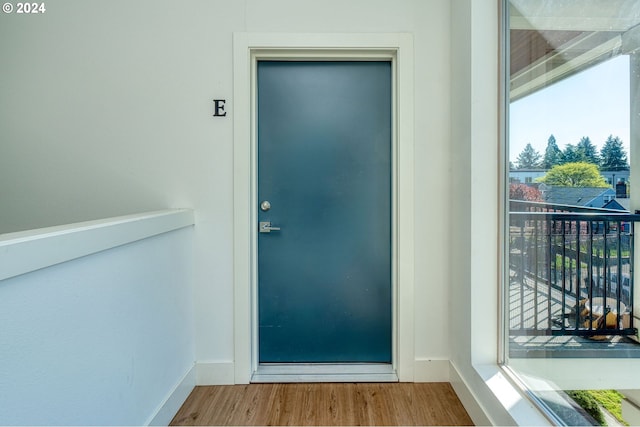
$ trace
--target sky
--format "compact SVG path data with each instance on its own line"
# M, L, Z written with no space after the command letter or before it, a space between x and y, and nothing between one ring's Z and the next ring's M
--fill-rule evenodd
M509 158L514 162L527 143L531 143L534 148L543 156L550 134L554 135L559 147L562 151L567 143L577 144L583 136L588 136L593 144L600 150L609 135L618 136L622 141L629 157L630 128L629 123L630 112L629 105L629 56L622 55L586 70L512 103L510 107L510 127Z

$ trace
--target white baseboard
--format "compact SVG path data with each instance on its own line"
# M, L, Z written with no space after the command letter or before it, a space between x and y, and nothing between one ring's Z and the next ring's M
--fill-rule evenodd
M414 382L450 382L450 361L447 359L416 359L414 363Z
M196 363L184 376L165 400L158 408L145 424L149 426L167 426L184 403L191 392L198 385L218 385L233 384L234 374L234 364L230 362L221 363L219 362L210 362L206 363Z
M196 385L200 386L213 385L230 385L234 384L234 362L198 362L196 365Z
M487 415L462 377L461 377L454 364L450 362L449 373L450 371L450 379L449 381L461 402L475 425L484 426L492 425L492 423Z
M196 370L194 365L177 384L169 395L145 424L145 425L156 426L168 426L171 421L196 385Z

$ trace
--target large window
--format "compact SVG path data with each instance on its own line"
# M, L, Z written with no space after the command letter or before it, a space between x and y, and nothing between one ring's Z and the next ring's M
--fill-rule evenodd
M640 141L640 2L636 0L599 1L591 0L505 0L506 92L507 159L504 282L504 362L555 421L569 425L600 424L618 418L619 422L640 423L640 347L637 330L640 325L640 281L635 264L640 261L640 240L635 235L640 228L640 216L633 213L640 208L640 172L634 172L633 157Z

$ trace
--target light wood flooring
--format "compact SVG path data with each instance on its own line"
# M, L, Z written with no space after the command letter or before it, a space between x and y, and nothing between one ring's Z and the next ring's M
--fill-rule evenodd
M385 425L389 426L410 425L474 425L449 383L306 383L302 384L261 384L218 386L197 386L172 421L171 425L335 425Z

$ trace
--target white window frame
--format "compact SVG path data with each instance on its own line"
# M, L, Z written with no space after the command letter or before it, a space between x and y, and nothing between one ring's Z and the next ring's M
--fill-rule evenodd
M518 358L510 359L507 355L508 330L504 301L507 297L505 290L506 279L505 256L508 249L505 242L505 237L508 232L508 199L504 183L508 182L507 151L508 115L506 98L510 88L509 83L503 74L500 79L499 91L501 92L500 131L501 146L499 167L502 171L499 178L501 212L499 216L499 225L498 229L501 234L500 258L497 263L500 267L502 286L500 305L500 340L498 344L498 363L502 372L521 394L537 405L537 410L543 410L546 419L556 423L560 422L553 413L549 412L528 387L534 382L539 389L549 390L566 389L623 388L635 389L638 384L638 376L633 374L640 372L640 359L624 359L625 363L620 363L620 359L610 358L564 358L560 359L544 358ZM507 54L509 47L503 38L501 45L503 68L500 72L505 72L509 64ZM579 373L592 371L594 366L607 375L590 378ZM501 25L503 34L508 34L510 27L507 18L503 12ZM640 127L631 120L631 140L635 142L634 134ZM613 28L609 18L604 17L601 22L606 23L605 28ZM578 30L584 30L582 19L575 21ZM631 40L635 38L623 36L622 47ZM588 1L577 6L581 12L586 9ZM637 92L631 79L631 99L635 99L632 95ZM621 17L618 25L624 27L627 17ZM505 11L505 6L508 0L500 0L500 7ZM631 149L631 157L638 156L637 150ZM631 103L632 112L631 117L635 117L633 109L637 103ZM639 262L640 254L636 249L636 262ZM617 387L611 387L611 381L616 381ZM527 379L528 385L522 382L523 377ZM509 411L513 414L519 415L518 411ZM636 248L640 243L636 240ZM634 173L632 168L632 182ZM637 293L635 299L640 297ZM521 0L524 4L527 0ZM636 32L633 36L638 37Z

